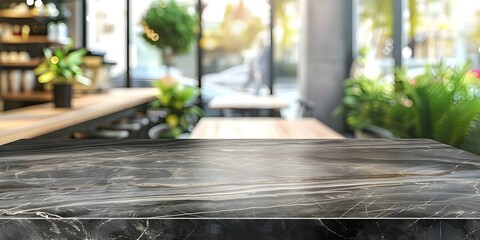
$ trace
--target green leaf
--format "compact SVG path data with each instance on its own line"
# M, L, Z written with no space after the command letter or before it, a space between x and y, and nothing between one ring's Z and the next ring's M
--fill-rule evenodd
M52 51L48 48L44 48L44 50L43 50L45 58L49 61L52 57L53 56Z
M201 117L199 116L203 116L204 113L202 109L199 107L195 105L191 107L190 106L189 111L191 111L192 114Z
M176 138L182 134L183 133L183 129L179 127L177 127L172 129L171 130L172 135L175 139Z
M62 63L64 59L65 54L64 56L62 49L56 49L55 52L55 54L53 54L59 58L59 63Z
M155 87L159 89L161 93L167 92L171 89L162 81L154 81L153 84Z
M38 81L41 83L47 83L55 79L56 77L57 79L57 73L52 71L47 71L49 72L43 73L43 74L39 76Z
M163 106L167 107L167 105L168 107L171 101L171 97L165 94L164 95L160 95L158 99L159 99L162 105Z
M88 86L91 85L92 81L88 78L82 75L76 75L75 78L75 80L81 84Z
M179 92L179 97L181 100L181 101L185 102L189 101L193 97L195 93L195 89L187 87L186 87L182 90L184 91Z
M40 75L44 73L49 70L49 66L48 64L44 62L45 63L40 64L38 67L33 70L35 75Z
M149 105L151 105L149 106L153 108L157 108L161 107L161 104L159 100L157 99L152 101L151 101Z
M66 70L62 72L62 74L66 79L71 80L74 76L74 75L71 71L67 70Z
M83 69L77 65L73 64L70 64L72 65L68 67L75 73L80 74L84 73L83 72Z
M70 53L67 57L67 62L72 63L76 65L79 65L83 63L83 57L86 55L87 51L86 49L80 49Z
M91 85L91 80L86 77L83 70L79 65L81 65L83 61L83 56L88 52L84 49L80 49L76 51L70 53L71 44L62 49L56 49L52 55L52 51L48 48L44 49L45 60L35 69L34 68L34 73L39 77L38 81L41 83L49 82L56 79L56 83L60 81L66 83L71 83L72 79L84 85ZM52 62L52 58L57 58L56 61Z
M74 44L73 38L72 40L71 38L68 44L68 45L65 46L63 50L64 55L68 55Z

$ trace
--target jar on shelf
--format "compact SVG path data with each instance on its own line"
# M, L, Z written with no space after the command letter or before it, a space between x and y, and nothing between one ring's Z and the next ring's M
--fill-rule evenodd
M11 93L15 94L20 92L21 88L21 71L19 70L12 70L10 71L9 72L9 77L8 82L9 88Z
M22 90L27 93L29 93L33 91L35 87L35 75L33 71L31 70L24 70L22 74L22 80L21 84L22 86Z
M9 71L4 70L0 71L0 93L3 94L7 94L9 92L8 77L9 73L7 72Z
M12 30L12 35L15 36L21 36L21 26L19 25L13 25Z

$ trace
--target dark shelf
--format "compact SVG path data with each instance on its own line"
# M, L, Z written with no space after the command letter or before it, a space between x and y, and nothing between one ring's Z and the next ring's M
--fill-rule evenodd
M33 20L46 23L51 22L63 21L68 20L63 17L58 17L42 16L34 15L30 13L18 14L17 12L7 9L5 10L0 10L0 22L21 22L28 23L32 21Z
M25 3L25 0L0 0L0 23L8 23L14 25L28 25L31 29L29 38L24 38L21 36L15 36L4 38L0 38L0 50L7 51L28 51L33 60L21 63L0 62L0 71L22 70L22 71L35 69L41 62L40 53L42 48L51 46L56 47L62 47L70 43L70 39L60 41L52 40L47 37L47 26L49 23L67 20L66 16L62 14L56 17L33 14L31 6L29 11L19 11L13 8L11 3ZM0 98L10 105L10 109L26 106L24 103L36 104L51 101L52 97L50 91L38 91L29 93L24 92L16 93L0 94ZM54 3L61 12L61 4L67 2L72 2L78 0L43 0L44 4L49 3ZM42 88L35 88L38 90ZM37 87L39 86L37 82Z
M20 93L16 93L0 94L0 99L14 101L20 101L39 102L47 102L52 101L52 96L51 92L46 91L44 92L40 92L36 91L38 92L23 93L25 92Z
M37 59L33 59L27 62L0 62L0 67L5 68L10 68L8 67L14 68L23 67L25 68L34 67L38 66L41 62L41 60Z
M50 40L48 37L44 36L30 36L27 38L20 37L18 36L14 36L14 37L6 39L1 39L1 43L4 45L29 45L36 44L57 45L67 45L68 41L63 42L55 41Z
M37 19L42 20L42 19L46 20L51 19L50 17L33 15L34 14L28 13L23 13L19 14L19 13L10 9L3 9L5 10L0 10L0 19L5 19L9 20L14 19Z

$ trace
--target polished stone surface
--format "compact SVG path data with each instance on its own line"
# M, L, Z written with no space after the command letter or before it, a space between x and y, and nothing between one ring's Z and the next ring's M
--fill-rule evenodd
M93 140L84 141L34 141L28 140L0 146L0 218L280 218L364 218L368 219L391 218L480 218L480 157L428 140L205 140L148 141L144 140L114 141Z
M414 240L473 240L480 239L480 220L414 220L410 219L380 220L328 220L306 219L302 220L282 219L171 219L129 219L63 220L54 219L42 220L33 220L24 219L14 221L0 220L0 239L28 240L33 239L67 239L71 240L80 239L181 239L203 239L214 240L218 239L239 240L257 239L266 240L286 240L299 239L306 240L335 239L368 240L384 239L393 240L397 239Z

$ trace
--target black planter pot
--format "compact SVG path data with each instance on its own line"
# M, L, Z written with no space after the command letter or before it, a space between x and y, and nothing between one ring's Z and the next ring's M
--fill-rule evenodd
M70 108L71 106L72 92L72 85L70 84L54 84L53 87L54 103L56 108Z

